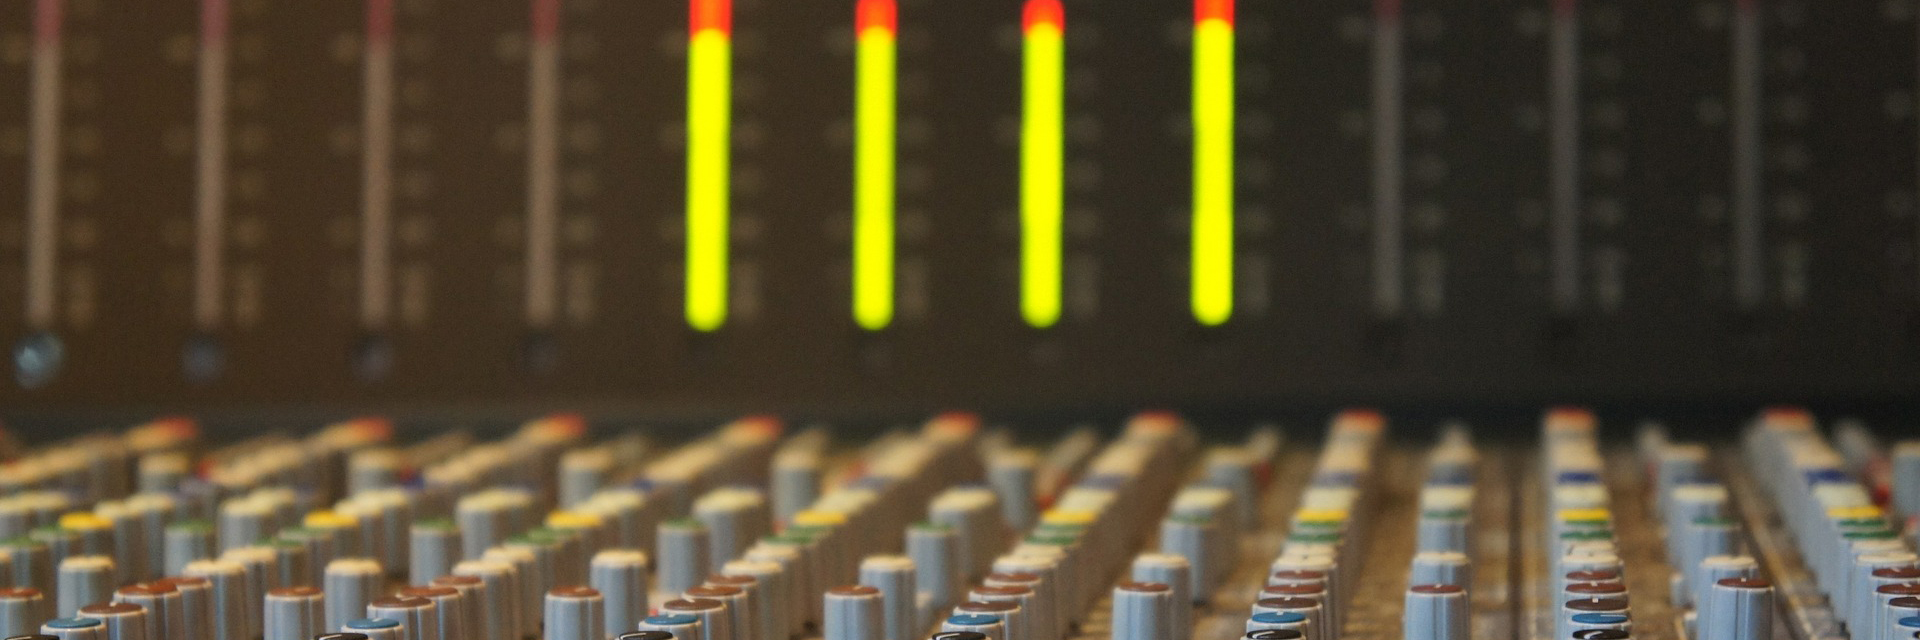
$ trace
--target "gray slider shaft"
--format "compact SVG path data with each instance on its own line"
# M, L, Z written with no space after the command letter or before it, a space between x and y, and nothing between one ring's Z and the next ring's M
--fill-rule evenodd
M1468 596L1464 588L1453 584L1430 584L1413 586L1407 590L1405 601L1405 620L1402 633L1405 640L1469 640L1470 620Z
M462 618L461 627L466 630L468 640L475 640L486 636L489 630L484 627L486 616L484 609L487 605L487 597L485 589L485 581L478 577L464 576L441 576L433 580L431 586L438 588L451 588L458 592Z
M687 590L683 595L687 600L698 601L711 601L721 604L722 615L726 620L724 626L727 631L726 635L736 640L751 640L758 637L757 621L749 605L745 591L736 587L704 585ZM703 623L709 630L716 630L715 635L722 635L715 629L719 626L703 617Z
M886 555L882 556L871 556L862 561L860 567L860 583L880 590L883 602L883 637L887 640L913 640L923 628L918 623L918 599L916 591L916 568L912 560L905 556Z
M115 584L115 570L113 560L105 556L72 556L61 562L58 573L57 614L63 616L74 616L81 606L110 600Z
M991 454L988 461L988 479L1001 504L1003 517L1012 530L1024 531L1032 527L1036 518L1035 485L1038 457L1032 450L1010 449Z
M1465 589L1470 589L1472 572L1468 557L1463 552L1421 552L1416 554L1412 562L1412 567L1409 580L1410 584L1446 584L1457 585Z
M540 589L538 554L529 548L517 546L503 546L489 549L482 558L507 564L514 567L515 599L521 608L518 618L521 636L526 637L537 636L544 613L544 591Z
M916 591L928 600L930 610L943 611L958 601L964 582L961 551L953 527L923 521L912 526L907 530L906 547L908 555L914 562L917 574Z
M929 520L952 527L957 536L961 583L969 583L989 572L994 559L1005 547L1005 525L999 512L998 497L991 489L979 487L954 487L938 495L929 506ZM955 587L956 594L962 587Z
M471 559L480 557L489 549L503 542L510 536L519 532L511 530L511 501L518 499L502 492L483 491L461 497L456 504L456 516L462 540L462 557Z
M264 603L264 616L265 640L305 640L326 632L325 618L326 608L322 591L314 587L298 586L271 590L266 595Z
M348 622L366 617L366 605L382 593L385 579L384 571L378 561L367 558L341 558L328 563L322 582L327 604L325 624L331 629L343 628Z
M743 636L741 640L785 640L788 636L783 633L784 626L775 619L771 603L775 595L764 590L758 579L752 576L713 575L708 578L707 587L728 587L738 589L743 592L744 609L733 611L736 620L741 618L742 612L752 623L753 636Z
M1173 594L1170 586L1158 583L1144 583L1128 581L1114 588L1112 595L1112 640L1158 640L1169 637L1172 632L1170 625Z
M140 519L139 536L146 546L141 552L146 555L148 576L141 576L141 580L151 580L163 575L165 554L164 531L173 517L178 503L168 494L144 493L129 497L125 504L131 517Z
M471 577L481 580L483 584L480 597L482 615L480 625L482 632L478 640L513 640L520 637L523 626L519 618L523 608L520 603L517 579L517 572L511 564L493 560L470 560L454 565L453 572L456 577Z
M774 461L771 483L774 515L780 522L790 521L794 514L805 509L819 497L821 461L818 452L808 449L786 449L779 452Z
M793 635L795 617L791 607L793 595L785 570L778 562L754 560L738 560L727 563L723 568L721 576L752 577L755 582L754 590L766 613L763 618L762 637L768 640L785 640Z
M658 577L660 590L667 593L681 593L688 589L699 586L709 571L709 537L707 528L700 520L686 519L677 519L660 524L657 535L658 551L655 556L658 560Z
M461 551L460 546L461 542L460 533L451 521L435 519L416 522L410 529L410 552L409 581L416 584L425 584L435 578L449 574L454 563L458 561Z
M1036 618L1052 618L1054 629L1051 636L1042 631L1035 632L1044 640L1055 640L1066 637L1070 630L1071 618L1067 610L1066 591L1059 559L1034 556L1004 556L993 561L992 568L994 573L1038 577L1037 586L1029 584L1039 601Z
M186 569L186 564L197 559L208 559L215 554L215 544L213 544L213 527L208 527L204 521L185 521L168 525L165 534L165 565L167 565L167 575L180 575L180 569Z
M273 519L272 506L265 501L245 496L224 500L219 509L219 548L221 552L250 545L267 536L271 530L270 523Z
M1221 532L1217 524L1210 520L1196 517L1177 517L1163 520L1160 528L1162 553L1185 557L1190 565L1190 587L1193 599L1202 602L1208 600L1212 591L1222 578L1222 567L1217 566L1219 558L1214 550Z
M263 601L266 592L279 587L278 554L270 547L248 546L228 550L222 554L222 559L238 563L244 570L244 602L248 603L246 610L246 630L250 637L258 637L264 633L264 620L257 604Z
M1696 613L1696 628L1699 621L1712 617L1710 611L1714 603L1710 596L1710 587L1721 579L1754 576L1758 570L1757 562L1753 558L1742 556L1715 556L1702 561L1699 574L1702 579L1694 582L1689 587L1697 587L1693 596Z
M103 502L96 505L94 512L110 524L111 553L120 569L119 581L123 583L148 579L151 571L148 553L147 522L142 515L135 512L124 501L114 502Z
M121 588L114 593L114 601L134 604L145 608L148 613L147 637L151 640L189 640L186 634L182 595L177 587L167 582L138 583Z
M273 581L281 587L304 586L314 586L318 584L314 567L312 549L308 542L295 539L282 539L276 538L267 545L275 552L274 566L277 570L277 575Z
M179 616L168 616L180 619L183 631L180 640L209 639L214 637L213 614L213 603L211 581L203 577L184 576L173 578L164 578L156 583L176 588L180 598Z
M546 640L603 640L607 637L605 601L601 594L593 588L580 586L554 588L545 598Z
M1898 443L1894 446L1892 455L1893 479L1892 485L1894 502L1900 514L1909 517L1920 516L1920 440L1911 440Z
M636 631L619 634L614 640L676 640L675 635L670 632L662 631Z
M250 636L247 627L248 611L255 608L249 606L246 597L246 570L239 563L223 560L198 560L188 564L183 572L188 576L204 578L207 582L210 607L208 621L212 631L211 640L247 640Z
M1059 639L1056 606L1056 602L1051 600L1050 587L1039 575L1022 573L989 573L982 581L984 588L1023 588L1031 596L1020 602L1020 607L1030 616L1029 633L1037 640L1054 640Z
M12 586L31 587L46 592L56 590L56 567L53 563L51 551L47 545L38 541L29 539L16 539L6 544L5 548L12 571Z
M401 626L403 640L441 640L437 608L433 602L423 598L398 596L376 598L367 605L367 617L373 619L382 618L397 621Z
M80 617L96 619L105 623L107 639L112 640L147 640L148 615L144 607L128 603L116 603L102 602L81 607Z
M589 570L589 583L604 599L604 626L609 632L634 629L649 607L648 594L647 556L643 552L627 549L610 549L599 552L592 560Z
M1004 622L1008 627L1008 636L1033 639L1047 623L1036 615L1035 603L1036 599L1033 590L1026 586L982 586L976 588L970 593L971 603L984 603L996 605L1015 605L1010 613L1001 613Z
M702 575L717 571L726 561L736 557L761 535L760 523L767 519L765 499L754 490L727 488L709 492L694 503L694 514L705 526L709 534L708 565Z
M1470 543L1468 520L1465 516L1451 513L1443 514L1422 514L1418 521L1417 527L1418 551L1423 552L1466 552Z
M1766 640L1772 638L1773 586L1765 580L1757 578L1727 578L1715 583L1709 596L1713 603L1698 624L1703 640Z
M1191 591L1191 564L1182 556L1167 554L1142 554L1136 558L1131 567L1131 579L1137 582L1149 582L1169 585L1173 592L1169 621L1170 631L1169 640L1190 640L1192 632L1193 598Z
M33 634L38 628L38 622L47 619L51 608L39 590L25 587L0 588L0 632L9 635Z
M823 625L823 640L884 640L886 631L884 594L878 589L867 585L836 587L825 594L825 619Z
M417 598L427 600L434 605L434 625L438 640L468 640L465 623L467 616L464 602L458 590L446 587L424 586L415 586L401 589L395 594L401 597Z
M788 625L788 635L798 635L802 633L810 619L812 594L821 593L809 590L810 578L807 561L800 546L781 544L773 544L763 540L745 554L745 561L779 565L778 586L776 590L785 592L788 598L784 610ZM724 568L722 573L733 573Z
M558 497L560 506L571 508L584 502L607 483L616 462L612 452L604 448L597 447L572 450L565 453L560 460L558 476Z

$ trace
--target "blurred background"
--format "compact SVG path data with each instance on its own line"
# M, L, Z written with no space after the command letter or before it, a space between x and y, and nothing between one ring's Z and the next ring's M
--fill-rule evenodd
M758 411L875 422L960 407L1045 426L1163 406L1207 420L1323 415L1333 406L1367 402L1410 417L1462 415L1526 426L1544 403L1591 403L1603 414L1721 425L1786 401L1903 430L1920 394L1919 35L1915 0L1531 0L1200 3L1124 0L689 0L366 0L362 2L7 0L0 2L0 341L13 349L0 415L39 428L184 411L249 427L369 412L502 424L557 408L620 420L687 420Z

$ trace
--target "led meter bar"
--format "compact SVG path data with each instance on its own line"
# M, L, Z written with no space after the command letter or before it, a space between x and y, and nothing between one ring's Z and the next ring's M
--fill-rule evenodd
M856 12L856 51L854 197L853 311L857 324L867 331L883 330L893 321L895 300L895 250L897 146L897 0L860 0Z
M1037 329L1056 325L1061 315L1062 295L1064 180L1064 13L1060 0L1028 0L1023 11L1023 107L1022 111L1020 208L1021 228L1021 312L1027 324Z
M1225 323L1233 312L1234 248L1234 199L1235 63L1234 0L1196 0L1192 58L1193 183L1191 233L1191 309L1196 321L1211 327Z
M688 324L699 332L717 331L725 322L728 310L728 294L731 101L731 0L691 0L688 55L687 153L685 315Z

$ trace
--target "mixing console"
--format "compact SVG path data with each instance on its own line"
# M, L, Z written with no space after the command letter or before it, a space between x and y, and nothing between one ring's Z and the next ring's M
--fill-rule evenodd
M1920 568L1912 519L1920 513L1920 440L1884 446L1855 424L1824 432L1803 409L1770 409L1744 425L1737 443L1674 442L1660 426L1643 426L1629 442L1606 440L1592 412L1564 407L1545 413L1536 443L1487 443L1464 424L1446 425L1434 439L1394 439L1382 413L1355 409L1338 413L1316 445L1269 427L1209 443L1174 413L1136 414L1105 442L1090 429L1035 443L957 412L851 444L818 427L789 432L776 418L745 418L672 445L643 432L610 432L566 414L536 420L493 442L456 431L407 442L379 418L341 422L302 437L273 435L207 443L191 420L170 419L25 450L0 471L0 633L19 639L144 640L1482 640L1896 640L1920 637Z

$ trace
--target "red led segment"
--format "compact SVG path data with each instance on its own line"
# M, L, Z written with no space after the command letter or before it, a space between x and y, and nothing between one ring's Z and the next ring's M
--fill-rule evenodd
M731 0L692 0L690 7L690 34L713 29L729 36L731 32Z
M1233 25L1235 0L1195 0L1195 24L1211 20L1218 20L1223 21L1229 25Z
M893 34L897 28L897 14L898 10L896 0L860 0L857 6L856 25L857 32L864 33L871 29L880 29Z
M1030 31L1041 25L1053 26L1057 31L1064 28L1064 10L1059 0L1028 0L1023 13L1023 30Z

